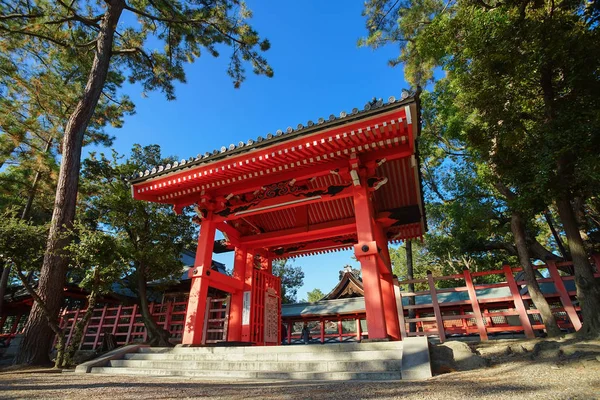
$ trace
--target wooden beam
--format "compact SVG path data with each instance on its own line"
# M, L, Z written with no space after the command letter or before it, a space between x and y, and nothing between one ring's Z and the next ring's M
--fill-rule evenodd
M352 234L356 232L356 228L353 217L347 219L313 225L308 227L304 227L278 231L258 235L246 236L241 238L240 243L248 248L258 248L280 246L303 242L308 242L321 239Z
M296 207L300 205L305 205L349 197L353 196L352 185L348 184L334 185L312 189L307 188L297 192L286 195L269 198L261 199L247 203L232 204L222 208L214 210L215 220L220 222L242 218L264 213Z

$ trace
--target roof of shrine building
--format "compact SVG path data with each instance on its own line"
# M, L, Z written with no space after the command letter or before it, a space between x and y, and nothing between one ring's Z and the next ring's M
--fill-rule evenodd
M414 102L416 95L403 91L400 100L391 95L386 103L381 99L374 99L366 103L362 109L354 108L348 113L344 111L340 112L338 117L331 113L328 118L320 117L316 121L310 120L305 124L299 123L294 129L291 125L284 130L279 129L274 133L267 133L265 137L259 136L255 139L249 139L245 142L240 140L237 145L233 144L209 151L202 154L169 164L156 166L150 170L140 171L128 179L129 183L136 184L160 176L184 170L196 166L213 162L285 141L290 140L306 135L360 119L388 111L396 107Z
M302 256L349 249L356 243L357 233L354 209L354 190L364 178L364 187L369 193L376 219L390 242L423 236L427 228L423 204L416 138L420 129L417 97L404 92L401 99L390 97L387 103L380 99L368 102L362 110L354 109L349 113L345 112L292 128L227 147L192 158L146 170L130 180L133 197L139 200L171 204L178 213L188 206L194 206L199 220L210 210L214 222L233 235L236 243L255 249L266 249L273 254L273 258Z

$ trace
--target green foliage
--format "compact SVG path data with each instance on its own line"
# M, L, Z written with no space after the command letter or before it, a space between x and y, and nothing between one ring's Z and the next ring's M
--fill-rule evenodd
M325 295L319 288L316 288L311 291L307 292L307 301L313 303L311 302L316 302L322 299Z
M283 259L273 261L272 266L272 273L281 279L281 298L283 304L291 303L295 303L296 301L297 290L303 285L304 273L301 268L302 267L293 264L293 260Z
M156 90L163 91L169 99L175 98L173 80L185 82L184 64L193 61L201 55L203 49L216 58L219 54L219 47L223 45L232 48L228 72L237 88L245 78L245 63L249 63L254 73L272 76L273 72L261 54L271 47L267 39L261 39L248 22L252 15L243 2L236 0L167 1L157 2L141 0L114 0L109 2L81 1L69 4L61 1L38 0L33 2L20 0L13 2L0 4L0 14L7 16L0 21L0 35L9 39L12 45L7 51L16 53L20 44L27 43L48 49L43 58L60 54L60 59L71 62L75 60L82 64L87 60L81 71L86 77L90 68L98 36L109 5L114 9L123 9L119 24L109 28L116 30L112 55L111 67L107 83L112 81L113 87L118 87L126 77L131 83L140 82L145 91Z
M122 246L119 242L119 237L112 234L90 228L81 224L76 224L74 231L75 240L65 248L69 254L71 269L69 275L71 279L75 278L79 286L90 291L94 290L100 293L107 293L111 291L113 283L119 281L124 275L128 267L127 260L121 256Z
M39 269L44 253L44 246L47 233L47 227L33 224L18 217L18 215L15 210L10 209L4 211L0 216L0 262L4 265L14 265L23 271L34 271Z
M599 230L594 203L598 196L600 159L596 149L600 143L600 115L597 111L600 100L600 79L597 73L600 62L600 41L596 14L584 1L532 2L413 1L372 0L365 3L365 12L368 35L361 43L375 48L390 43L400 47L400 57L391 64L403 63L405 79L416 87L432 81L435 68L442 68L445 73L431 89L421 95L423 128L419 142L429 228L424 253L414 255L416 263L423 258L442 273L455 273L466 265L476 269L498 268L502 262L516 262L516 253L510 228L511 210L517 210L527 216L527 240L534 258L542 259L557 252L557 245L541 212L554 212L553 200L562 196L582 199L576 209L588 233L587 238L592 246Z
M145 169L152 165L168 163L170 159L163 159L160 154L160 147L155 145L143 147L134 145L131 157L123 162L115 151L110 159L102 155L98 156L94 154L84 161L82 188L83 200L81 204L80 220L82 224L95 233L88 238L90 246L98 240L117 254L131 274L143 273L147 281L162 279L180 273L183 266L180 260L181 252L192 244L196 230L189 215L176 215L169 205L133 200L128 183L122 180L122 176L131 176L135 171ZM84 261L91 253L84 250L82 256ZM109 234L112 238L96 232L100 229ZM94 262L94 257L86 261Z

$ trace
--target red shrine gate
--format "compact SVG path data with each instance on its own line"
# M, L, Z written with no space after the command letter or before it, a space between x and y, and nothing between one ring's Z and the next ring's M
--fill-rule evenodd
M400 340L401 336L387 243L423 236L425 225L415 141L419 131L417 102L413 97L397 100L391 97L386 105L381 100L368 103L365 108L312 122L262 137L187 160L145 171L131 180L133 197L137 199L172 204L179 213L185 206L193 206L201 226L183 337L183 344L202 344L209 286L231 294L227 341L266 344L280 344L280 283L271 273L272 260L353 248L362 270L369 339L385 339ZM210 269L216 230L222 231L228 245L235 253L233 275L229 276Z

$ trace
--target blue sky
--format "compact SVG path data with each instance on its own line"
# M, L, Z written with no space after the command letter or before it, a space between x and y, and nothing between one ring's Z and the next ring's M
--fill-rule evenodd
M250 73L240 89L235 89L226 73L229 49L222 49L220 58L214 59L206 53L193 64L186 67L187 84L176 84L176 101L167 101L161 93L153 92L144 97L139 86L126 86L125 91L136 104L136 115L127 117L123 128L108 130L117 138L113 147L121 153L128 153L133 144L160 144L164 154L185 158L260 136L302 123L364 106L367 101L374 97L387 99L391 95L399 97L403 88L409 88L403 78L402 68L390 68L386 62L397 55L398 49L391 46L374 51L367 48L357 48L357 40L365 34L364 19L361 15L363 0L342 0L266 1L248 0L247 4L254 14L252 24L262 37L270 39L271 48L265 55L276 73L272 79ZM298 299L306 298L306 292L319 287L325 294L337 283L339 270L346 264L357 265L350 251L297 259L294 263L303 267L305 274L304 287L299 290ZM214 258L231 265L232 256L218 256Z

